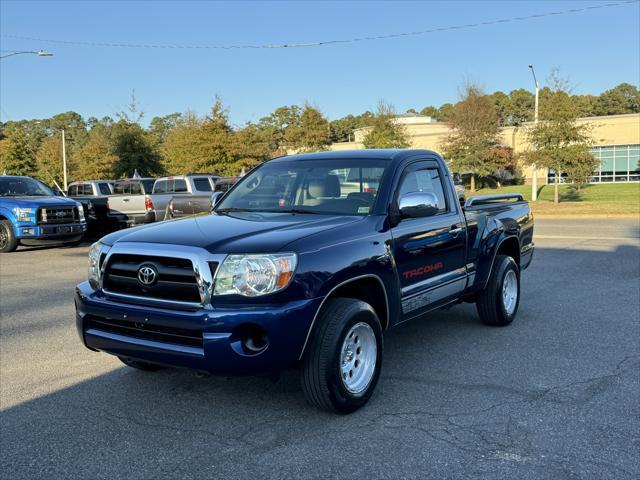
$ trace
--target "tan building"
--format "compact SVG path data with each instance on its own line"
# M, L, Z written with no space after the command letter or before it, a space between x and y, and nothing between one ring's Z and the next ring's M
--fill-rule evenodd
M619 182L640 181L640 114L626 114L609 116L582 118L577 121L591 125L591 132L593 143L592 151L601 162L599 170L594 173L594 182ZM404 125L411 142L411 148L420 148L441 151L443 142L450 131L449 125L424 116L401 116L396 118L396 123ZM501 134L503 144L512 148L516 154L521 153L529 147L526 136L526 130L530 123L519 127L504 127ZM333 143L330 148L334 150L343 150L364 148L362 142L368 131L368 127L354 130L354 142ZM543 184L547 182L549 174L546 169L537 169L538 183ZM530 167L522 167L526 183L531 183L532 171Z

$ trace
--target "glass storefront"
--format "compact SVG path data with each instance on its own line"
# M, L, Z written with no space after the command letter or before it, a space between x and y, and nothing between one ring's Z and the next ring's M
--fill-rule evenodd
M640 144L633 144L631 145L596 146L590 149L592 153L600 162L598 170L594 172L592 183L633 182L640 182ZM554 180L553 171L549 169L548 178L548 182L553 184ZM561 175L561 182L565 181L564 175Z

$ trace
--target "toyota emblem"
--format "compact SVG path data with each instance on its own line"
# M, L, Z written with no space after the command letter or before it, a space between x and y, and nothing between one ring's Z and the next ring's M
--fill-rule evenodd
M144 286L149 287L155 284L158 278L158 274L157 270L154 266L150 265L142 265L138 270L137 276L140 284Z

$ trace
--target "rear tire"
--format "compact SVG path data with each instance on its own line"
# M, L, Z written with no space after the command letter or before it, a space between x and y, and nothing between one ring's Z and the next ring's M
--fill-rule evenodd
M365 302L349 298L336 298L328 301L318 318L314 332L303 360L302 387L307 400L313 405L322 410L344 414L350 413L364 406L372 395L380 375L383 349L382 331L380 322L373 308Z
M7 253L15 251L18 245L18 241L16 237L12 227L9 221L5 220L0 220L0 253Z
M481 319L486 325L495 326L505 326L510 324L514 320L519 306L520 292L520 274L519 269L515 261L512 257L504 255L497 255L495 259L491 274L486 287L479 295L476 304L478 313Z
M121 362L130 367L140 370L152 372L157 371L163 368L159 365L132 359L124 357L118 357Z

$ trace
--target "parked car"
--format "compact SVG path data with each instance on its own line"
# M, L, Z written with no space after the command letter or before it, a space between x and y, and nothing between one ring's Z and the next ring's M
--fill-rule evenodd
M216 182L220 177L215 175L201 174L190 174L182 176L172 176L159 178L154 185L151 198L157 220L162 220L168 218L168 204L174 198L183 198L199 209L205 204L213 191L214 191Z
M89 349L117 355L127 366L150 371L166 366L186 367L225 376L277 372L290 367L300 367L303 391L313 406L346 414L363 406L371 396L379 379L383 358L383 332L404 322L459 302L475 302L480 319L489 326L506 326L516 318L520 297L520 276L533 257L533 218L528 204L519 194L471 197L461 206L446 166L439 154L424 150L361 150L294 155L268 161L240 180L215 207L213 213L110 234L92 246L89 253L89 279L75 288L76 321L80 338ZM365 191L364 183L376 184L376 192Z
M113 195L109 196L107 203L108 211L107 215L110 223L120 228L154 222L156 220L154 208L150 198L150 196L155 180L154 178L143 178L139 179L126 179L116 181L113 186Z
M227 192L233 184L237 181L237 177L220 177L215 180L215 186L213 191L205 194L185 196L183 195L176 195L169 200L164 219L180 218L197 214L210 212L215 199L219 196Z
M86 224L81 203L68 198L56 196L52 190L41 182L30 177L1 175L0 180L0 252L5 253L14 251L19 244L28 245L41 245L63 243L77 243L81 240L86 229Z
M85 180L87 181L72 182L68 187L67 192L67 196L81 203L83 207L84 212L87 223L87 236L92 237L101 236L112 231L114 226L108 216L108 197L113 194L113 181L103 180Z

